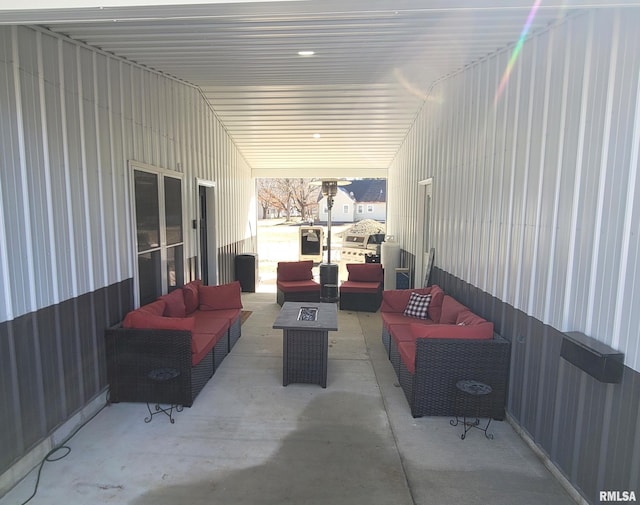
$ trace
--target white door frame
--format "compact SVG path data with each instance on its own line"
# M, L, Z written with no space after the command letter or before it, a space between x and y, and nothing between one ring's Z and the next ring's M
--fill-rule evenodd
M217 285L218 281L217 247L216 224L217 216L215 206L215 201L216 195L214 190L217 182L204 179L196 178L196 194L194 199L196 208L195 210L196 222L196 246L198 260L197 263L197 275L199 279L203 279L201 252L201 236L200 223L201 219L200 196L200 188L203 187L207 188L206 195L207 193L207 247L208 259L207 257L208 273L207 277L209 285Z
M429 252L432 246L431 237L431 222L432 204L431 206L432 194L433 178L429 178L418 182L419 188L418 198L419 204L417 238L415 248L415 266L414 287L419 288L423 287L425 273L425 266L428 264Z

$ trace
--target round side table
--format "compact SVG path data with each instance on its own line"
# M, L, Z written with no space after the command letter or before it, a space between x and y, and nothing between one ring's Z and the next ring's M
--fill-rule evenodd
M461 380L456 383L456 387L458 391L456 406L460 406L455 419L450 420L451 426L456 426L461 423L464 427L464 431L461 435L461 439L464 440L468 431L474 428L484 432L486 438L493 439L493 434L487 433L491 421L491 417L484 428L480 426L480 420L478 416L480 409L480 403L482 398L493 393L493 391L490 385L474 380ZM459 411L462 415L462 422L459 418ZM473 421L467 419L475 417Z

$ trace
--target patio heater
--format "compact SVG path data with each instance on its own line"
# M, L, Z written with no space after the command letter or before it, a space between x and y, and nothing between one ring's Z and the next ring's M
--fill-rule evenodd
M337 192L338 186L350 184L350 181L339 181L335 179L322 180L321 190L323 195L327 197L327 207L328 211L327 224L327 262L319 265L321 292L321 302L327 302L329 303L338 301L338 264L331 264L331 237L332 209Z

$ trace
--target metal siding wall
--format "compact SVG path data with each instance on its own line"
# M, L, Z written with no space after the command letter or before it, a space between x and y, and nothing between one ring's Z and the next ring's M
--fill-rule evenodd
M623 350L628 365L639 369L640 349L633 328L626 320L631 311L623 309L631 299L640 302L639 295L632 288L638 236L628 227L638 206L633 188L637 181L639 120L637 112L639 60L631 55L637 55L640 43L635 25L640 21L639 8L603 9L572 18L526 41L500 97L495 96L510 54L507 50L464 70L435 86L390 168L388 233L394 235L406 251L415 252L416 233L408 224L419 221L418 181L434 176L433 238L438 266L556 328L579 330Z
M234 280L233 256L250 248L255 227L254 186L248 166L198 89L119 59L36 28L0 26L0 206L0 281L3 287L0 306L0 423L3 427L0 442L5 451L0 454L0 475L106 388L103 329L121 319L131 307L135 254L132 243L128 159L184 172L185 264L198 255L196 235L190 224L196 216L196 177L217 182L216 208L217 242L226 262L220 264L220 280Z
M636 229L640 218L639 178L640 134L640 8L598 9L563 21L526 41L499 96L500 81L511 55L509 48L435 84L389 171L389 233L396 236L406 257L415 252L415 223L420 221L418 205L405 205L416 200L418 181L433 176L432 240L436 249L434 277L448 292L495 322L497 330L513 341L513 348L508 408L511 415L590 502L596 502L599 489L637 489L640 478L640 437L638 430L640 379L640 312L633 309L640 304L639 280L640 242ZM580 330L624 352L626 368L621 385L602 384L559 357L563 331ZM426 151L426 162L413 155Z

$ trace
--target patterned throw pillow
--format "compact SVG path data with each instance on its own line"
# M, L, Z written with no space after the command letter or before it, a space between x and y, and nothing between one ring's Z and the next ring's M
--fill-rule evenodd
M431 294L422 295L418 293L412 292L410 296L409 301L404 311L404 315L411 317L422 319L428 319L428 307L431 300Z

